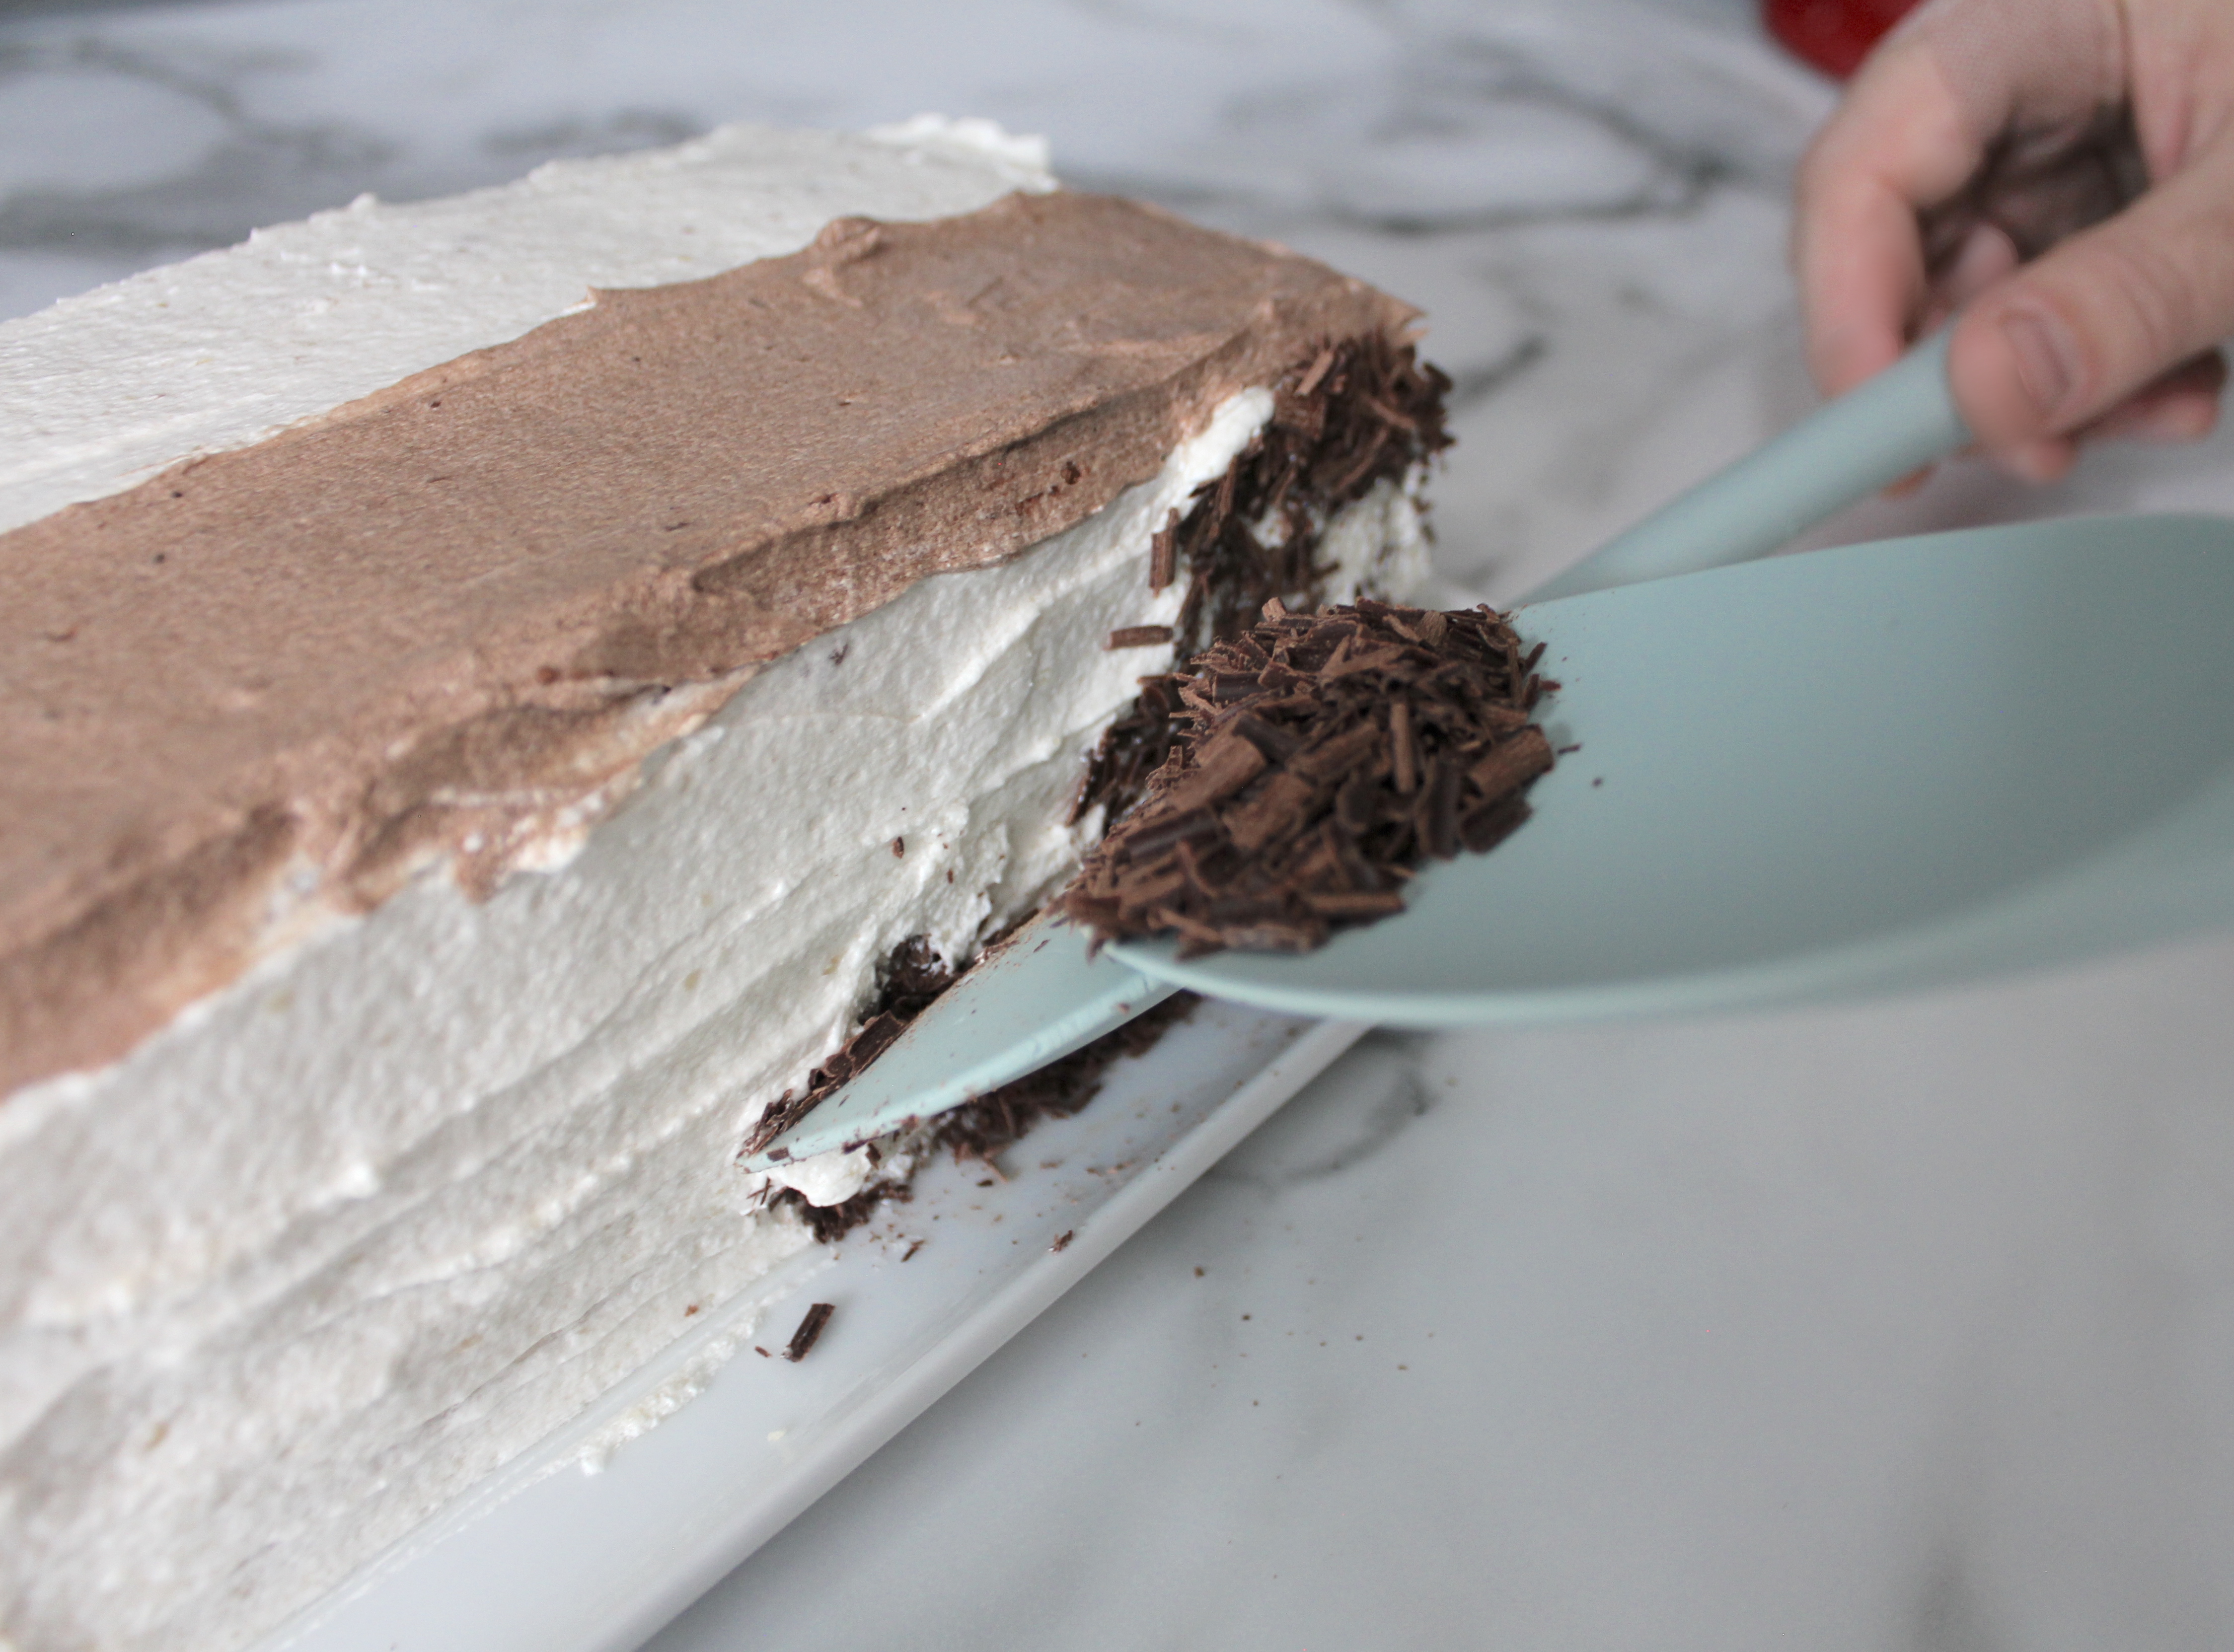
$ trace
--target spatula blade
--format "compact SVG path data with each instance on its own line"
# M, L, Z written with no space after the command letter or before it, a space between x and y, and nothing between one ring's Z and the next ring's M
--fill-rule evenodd
M932 1002L870 1067L795 1125L742 1161L746 1169L759 1170L879 1138L916 1119L933 1117L1038 1069L1123 1024L1178 990L1102 955L1090 957L1086 933L1042 914Z

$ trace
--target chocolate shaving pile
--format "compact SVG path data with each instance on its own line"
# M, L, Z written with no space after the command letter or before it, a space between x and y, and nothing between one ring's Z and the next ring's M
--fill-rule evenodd
M1285 597L1317 606L1326 571L1316 563L1319 533L1331 514L1449 445L1442 405L1450 381L1397 339L1378 333L1323 344L1277 382L1272 419L1218 480L1196 490L1185 515L1156 535L1149 584L1159 591L1184 576L1188 588L1177 627L1120 627L1106 639L1111 650L1178 642L1189 652L1240 634L1266 602ZM1149 1044L1193 1003L1185 995L1063 1061L942 1117L933 1137L937 1146L990 1160L1042 1114L1076 1112L1099 1087L1101 1070L1118 1055ZM774 1102L746 1138L739 1156L750 1155L788 1129L875 1058L954 977L920 938L905 943L887 962L862 1031L811 1074L804 1090ZM1189 712L1173 675L1144 679L1141 694L1098 743L1071 809L1073 823L1098 805L1114 819L1137 803L1173 751ZM906 1198L905 1188L881 1182L840 1205L815 1208L788 1189L775 1201L794 1203L821 1238L831 1239L865 1219L878 1201ZM1274 523L1277 545L1261 542L1257 531Z
M1311 616L1292 615L1275 598L1247 634L1218 643L1164 681L1190 728L1150 780L1146 800L1111 830L1060 901L1063 911L1102 939L1172 932L1187 957L1229 948L1299 952L1320 946L1336 925L1372 920L1402 909L1402 884L1423 860L1490 849L1529 817L1525 789L1556 761L1545 733L1530 718L1541 694L1558 688L1534 674L1542 647L1526 652L1505 617L1486 608L1444 613L1365 600Z
M1448 446L1442 402L1451 382L1434 367L1419 362L1413 348L1379 333L1327 344L1280 380L1271 421L1219 479L1196 490L1186 515L1156 536L1150 575L1151 590L1162 590L1184 572L1189 585L1175 634L1183 653L1240 635L1268 600L1277 597L1315 610L1323 599L1325 572L1316 561L1320 532L1333 513ZM1071 814L1073 823L1098 804L1113 820L1143 796L1147 777L1165 761L1176 735L1177 702L1150 686L1105 735L1091 759ZM1257 529L1277 523L1277 545L1260 541Z

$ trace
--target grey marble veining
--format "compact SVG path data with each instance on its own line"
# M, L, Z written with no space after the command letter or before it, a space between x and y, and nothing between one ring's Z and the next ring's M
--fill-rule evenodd
M1371 1041L983 1369L667 1632L662 1652L741 1647L1814 1647L1928 1651L2220 1646L2234 1639L2234 944L2212 942L1958 992L1800 1013L1594 1029ZM1787 173L1832 93L1757 40L1745 0L997 1L943 8L866 0L810 8L676 0L252 0L245 4L0 11L0 315L373 191L399 199L504 180L552 156L669 142L730 118L855 127L935 108L1049 134L1061 171L1314 252L1422 304L1456 390L1458 448L1437 487L1440 570L1455 584L1508 598L1809 407L1784 255ZM2234 506L2234 443L2101 450L2059 487L2030 491L1957 464L1911 500L1870 502L1812 536L1819 543L2041 513Z

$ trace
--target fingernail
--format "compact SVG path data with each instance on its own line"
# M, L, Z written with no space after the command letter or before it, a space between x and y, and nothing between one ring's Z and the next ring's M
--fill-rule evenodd
M2015 362L2021 384L2041 421L2051 427L2076 382L2075 349L2068 330L2059 319L2035 311L2019 311L2004 317L2001 329Z

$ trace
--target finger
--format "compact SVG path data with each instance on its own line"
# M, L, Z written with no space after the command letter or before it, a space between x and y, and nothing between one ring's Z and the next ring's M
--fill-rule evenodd
M2219 402L2216 396L2171 395L2122 405L2087 428L2081 435L2087 440L2129 440L2163 443L2183 443L2198 441L2211 434L2218 422Z
M2071 437L2048 437L2021 443L2007 449L1993 452L1988 455L1999 467L2025 481L2041 485L2060 480L2076 465L2079 443Z
M1934 57L1923 47L1897 40L1869 61L1803 160L1797 181L1793 259L1801 291L1811 372L1826 394L1839 393L1887 366L1900 355L1924 300L1924 268L1916 212L1955 193L1978 165L1982 155Z
M2013 272L2021 262L2015 244L2005 231L1995 224L1980 222L1972 227L1951 264L1936 281L1933 300L1948 316Z
M1993 224L1981 223L1972 227L1950 265L1930 282L1930 287L1911 332L1917 337L1928 336L1947 323L1964 303L2011 273L2020 261L2015 246L2006 232Z
M1958 406L1983 447L2003 454L2044 438L2067 435L2093 422L2175 365L2204 351L2234 329L2234 149L2221 149L2167 180L2113 218L2071 238L1976 299L1957 322L1950 347L1950 377Z
M2223 353L2214 350L2182 364L2087 426L2081 434L2087 439L2132 439L2159 441L2192 441L2208 435L2216 427L2227 369Z

